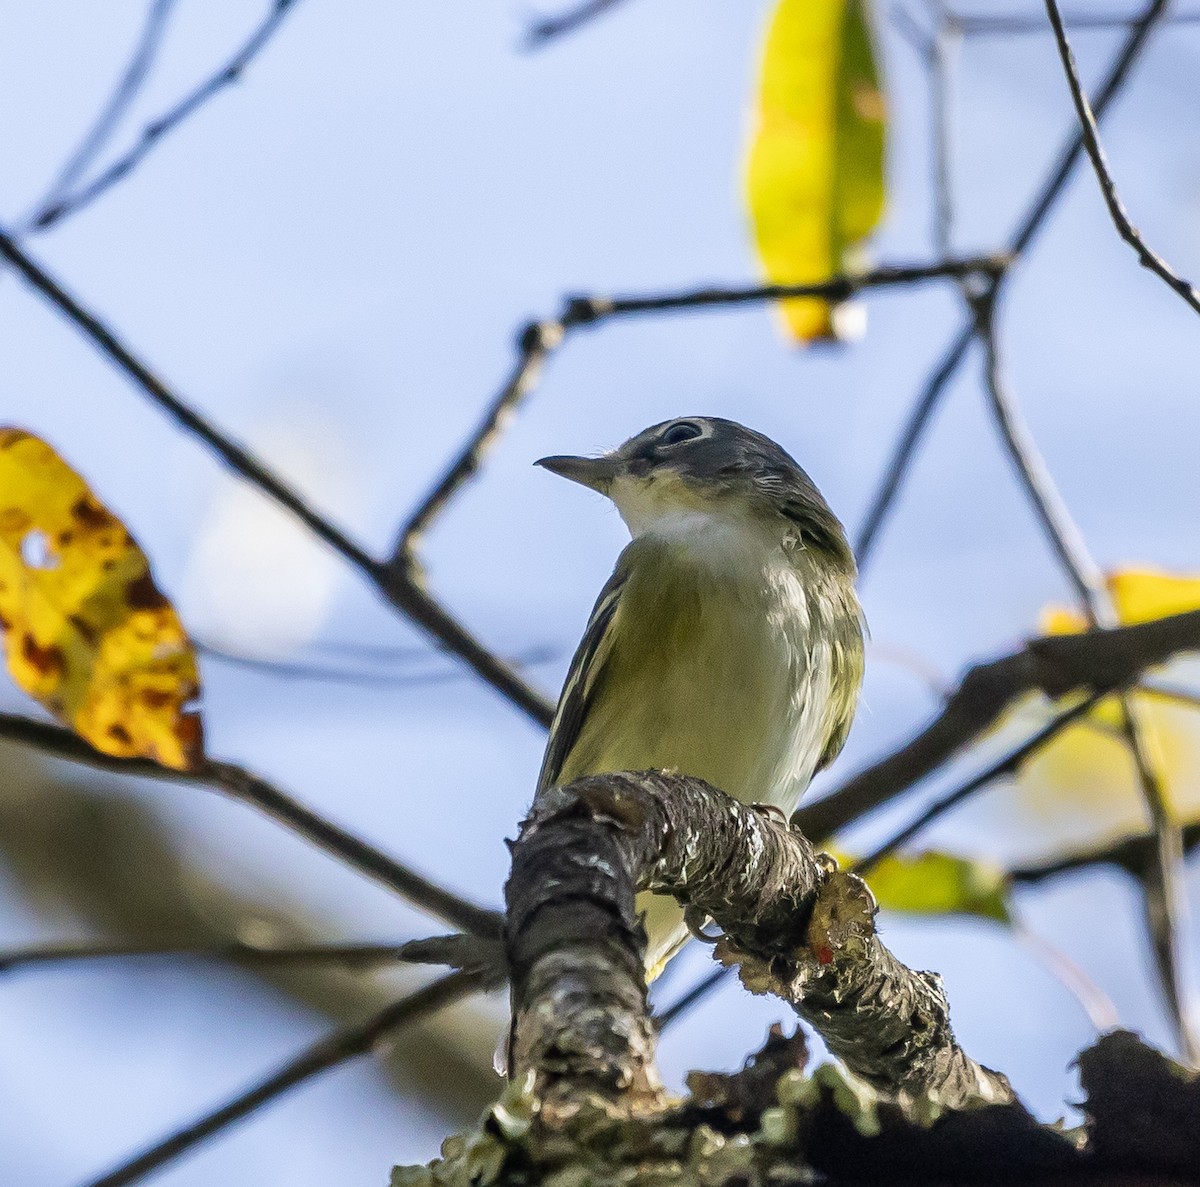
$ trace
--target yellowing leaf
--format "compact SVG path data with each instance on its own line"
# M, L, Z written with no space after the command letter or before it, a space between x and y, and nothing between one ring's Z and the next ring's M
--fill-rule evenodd
M1135 624L1190 611L1200 608L1200 577L1177 575L1154 569L1126 569L1107 574L1106 585L1121 624ZM1077 611L1053 606L1046 609L1041 616L1041 629L1048 634L1076 633L1085 629L1087 620Z
M817 283L856 264L863 242L879 223L884 207L885 108L865 0L778 0L767 34L760 73L755 127L747 167L747 197L758 253L767 277L774 283ZM790 332L801 342L847 336L846 307L835 309L826 301L804 298L784 302L781 309Z
M927 851L918 853L899 853L883 858L865 877L881 908L902 913L929 915L973 915L1005 923L1011 920L1008 904L1009 882L1001 866L976 859L970 859L939 851ZM838 854L839 865L849 866L850 861Z
M0 617L7 663L14 680L97 749L118 757L147 757L179 770L195 766L202 754L202 730L199 714L184 709L200 692L194 651L173 608L154 585L146 558L120 522L93 495L82 478L43 441L18 429L0 429Z
M1123 717L1117 697L1102 699L1082 723L1067 729L1022 766L1018 780L1024 805L1045 822L1054 824L1074 842L1085 843L1102 836L1144 830L1147 826L1136 770L1122 735ZM1195 772L1200 768L1200 717L1195 710L1136 689L1129 695L1154 767L1165 776L1164 789L1169 807L1179 820L1195 815L1200 799ZM1121 624L1133 624L1200 608L1200 578L1147 569L1125 569L1110 574L1105 581ZM1041 614L1040 627L1047 634L1077 633L1086 628L1086 618L1076 611L1052 606Z
M1108 585L1121 622L1130 624L1144 622L1200 608L1200 577L1172 575L1158 570L1120 570L1108 576Z

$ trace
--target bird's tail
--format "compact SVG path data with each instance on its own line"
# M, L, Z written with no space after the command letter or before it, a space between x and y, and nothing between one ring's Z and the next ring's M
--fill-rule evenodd
M646 963L646 978L648 983L656 979L661 973L669 960L683 947L689 937L682 907L670 896L644 892L638 896L637 907L642 914L647 936Z

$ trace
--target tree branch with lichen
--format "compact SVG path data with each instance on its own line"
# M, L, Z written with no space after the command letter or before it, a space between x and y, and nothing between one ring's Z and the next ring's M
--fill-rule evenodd
M798 831L762 808L741 804L700 780L655 771L591 777L540 796L513 847L513 868L506 892L513 1013L510 1074L533 1074L540 1096L551 1101L583 1091L606 1100L653 1104L662 1099L642 970L644 941L634 899L639 888L673 894L697 923L708 917L722 930L714 952L718 959L738 966L743 982L754 993L775 993L818 1030L850 1071L878 1091L902 1100L959 1108L1013 1099L1006 1079L971 1060L954 1039L945 995L937 976L909 970L890 953L874 932L874 902L862 880L840 871Z

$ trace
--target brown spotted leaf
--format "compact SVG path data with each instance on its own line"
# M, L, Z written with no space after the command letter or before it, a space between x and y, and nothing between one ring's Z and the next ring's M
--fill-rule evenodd
M122 524L94 496L82 478L45 442L19 429L0 429L0 621L8 667L15 682L99 750L118 757L146 757L180 770L196 766L203 752L200 714L186 708L200 693L195 652L174 609L154 584L147 559Z

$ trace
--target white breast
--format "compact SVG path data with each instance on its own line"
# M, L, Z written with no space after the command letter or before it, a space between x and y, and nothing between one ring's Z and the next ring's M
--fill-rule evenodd
M664 754L662 763L704 777L738 799L774 803L789 813L809 782L829 738L831 661L825 633L813 619L822 611L811 599L805 554L791 547L783 522L765 522L735 504L715 510L679 499L679 490L631 482L612 496L635 537L653 545L662 565L658 583L696 590L700 608L699 629L688 632L689 645L675 650L659 665L658 705L689 705L687 727L677 719L669 730L682 752Z

